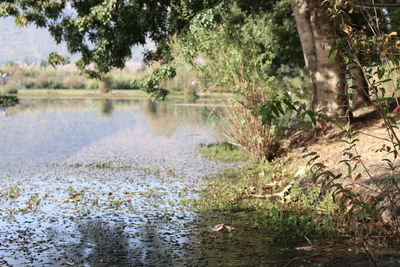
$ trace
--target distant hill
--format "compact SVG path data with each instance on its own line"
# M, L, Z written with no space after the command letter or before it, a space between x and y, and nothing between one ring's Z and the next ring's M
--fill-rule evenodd
M0 65L8 61L13 61L20 64L22 63L33 62L38 63L43 59L47 59L48 54L52 52L56 52L62 55L66 55L70 57L72 61L76 60L78 56L71 57L68 53L65 44L57 45L46 29L39 29L34 26L18 27L14 24L13 18L0 18ZM145 48L139 47L132 50L133 56L132 61L137 62L142 62L142 54Z

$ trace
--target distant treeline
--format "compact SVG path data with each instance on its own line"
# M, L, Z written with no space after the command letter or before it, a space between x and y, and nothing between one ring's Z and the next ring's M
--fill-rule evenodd
M137 89L137 87L133 81L142 77L145 73L147 69L130 70L126 69L122 70L115 70L102 80L89 79L83 76L73 67L64 67L54 68L49 66L33 65L28 65L20 66L11 62L10 62L0 67L1 71L9 74L9 80L6 86L6 90L13 91L20 89L99 89L105 85L111 89Z
M144 65L136 69L130 69L114 70L101 80L90 79L82 75L74 66L69 65L55 68L44 64L35 64L19 66L18 64L12 62L8 62L0 67L0 71L7 74L9 78L6 85L1 85L2 92L11 93L15 93L20 89L84 89L99 90L105 92L114 89L119 89L134 90L139 88L136 81L139 80L152 72L152 68L148 68ZM196 81L192 72L183 67L177 69L177 75L173 80L169 81L163 82L163 87L170 90L183 92L193 94L193 90L197 91L201 88Z

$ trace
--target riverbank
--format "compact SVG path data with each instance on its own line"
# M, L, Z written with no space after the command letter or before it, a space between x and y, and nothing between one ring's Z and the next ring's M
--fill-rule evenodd
M123 89L117 90L113 90L108 93L102 93L98 90L86 89L61 89L57 90L51 89L20 89L15 95L21 98L62 98L66 97L79 98L118 98L141 99L149 99L149 94L142 90L129 90ZM172 91L168 96L169 99L185 99L194 98L191 96L185 95L183 91L182 92L176 91ZM206 94L199 94L198 97L203 98L217 98L222 95L218 93L208 93Z
M277 244L302 244L311 240L327 238L335 238L345 235L336 230L341 218L337 214L339 208L330 195L321 196L319 188L307 179L308 172L301 169L302 163L297 162L291 155L271 163L261 162L256 163L248 161L246 165L240 169L227 169L216 177L211 178L202 192L202 198L195 202L195 206L203 213L218 213L227 220L223 223L237 227L256 230L267 236L270 243ZM225 151L225 158L229 158L228 154L237 154L233 148L231 152ZM206 149L202 146L200 152L207 155ZM210 146L209 150L216 150Z
M75 89L61 89L57 90L51 89L21 89L15 94L9 94L15 96L21 99L84 99L117 99L144 100L149 99L149 94L142 90L127 90L123 89L119 90L113 90L108 93L102 93L97 90L83 89L85 90ZM173 91L167 96L167 101L183 101L187 104L201 102L211 102L217 104L221 104L221 100L231 96L234 94L224 93L200 93L194 97L194 96L185 95L184 91Z
M266 236L266 241L275 244L296 244L312 251L316 250L321 242L339 240L344 243L358 247L357 251L374 260L372 251L379 254L380 248L391 249L398 258L398 229L399 214L397 209L393 207L390 201L397 198L396 189L399 179L397 172L388 168L385 158L391 157L387 149L382 149L382 145L388 145L375 137L385 136L385 130L382 126L382 121L367 112L353 123L354 134L351 140L339 130L330 129L326 135L298 131L286 142L286 154L271 162L248 162L246 166L239 170L229 170L209 180L208 184L202 191L203 197L195 202L196 208L205 213L220 214L224 219L223 224L242 229L253 229ZM315 166L322 167L325 174L338 176L329 182L327 178L315 171ZM357 160L346 160L347 150L354 154ZM201 153L211 156L216 147L212 148L211 152L204 152L202 146ZM308 161L315 156L314 162ZM356 144L349 150L347 147ZM223 158L229 158L228 154ZM395 162L394 167L399 166Z

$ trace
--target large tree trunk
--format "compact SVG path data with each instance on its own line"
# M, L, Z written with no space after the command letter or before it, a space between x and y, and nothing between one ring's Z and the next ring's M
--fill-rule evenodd
M348 99L346 95L346 89L345 78L343 70L342 60L338 53L334 61L328 60L330 52L333 47L333 43L330 38L333 31L332 25L321 4L322 0L291 0L294 15L301 42L306 65L312 84L312 89L313 97L312 106L315 111L319 111L330 117L336 117L344 115L348 110Z
M312 105L313 107L318 103L315 103L318 98L317 82L316 77L318 64L315 45L314 37L313 32L310 21L310 12L308 2L300 0L291 0L292 8L296 23L299 36L301 43L306 67L308 71L311 82L313 99L312 100Z
M361 59L360 54L355 54L354 56L357 62L350 70L350 74L352 81L352 92L353 98L352 109L354 110L365 105L371 105L369 94L369 86L364 74L362 68L359 64L361 64ZM363 29L360 25L364 22L364 20L357 22L357 18L358 16L353 13L351 15L345 18L345 23L359 30Z
M352 78L353 84L352 95L353 93L353 102L352 109L356 109L361 107L366 104L367 105L371 104L370 103L369 92L369 87L362 70L359 66L357 66L349 70Z

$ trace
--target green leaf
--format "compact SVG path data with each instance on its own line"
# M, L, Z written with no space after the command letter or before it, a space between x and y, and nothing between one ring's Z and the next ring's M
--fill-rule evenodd
M328 58L329 61L332 62L335 60L338 52L338 50L339 49L335 48L331 50Z

